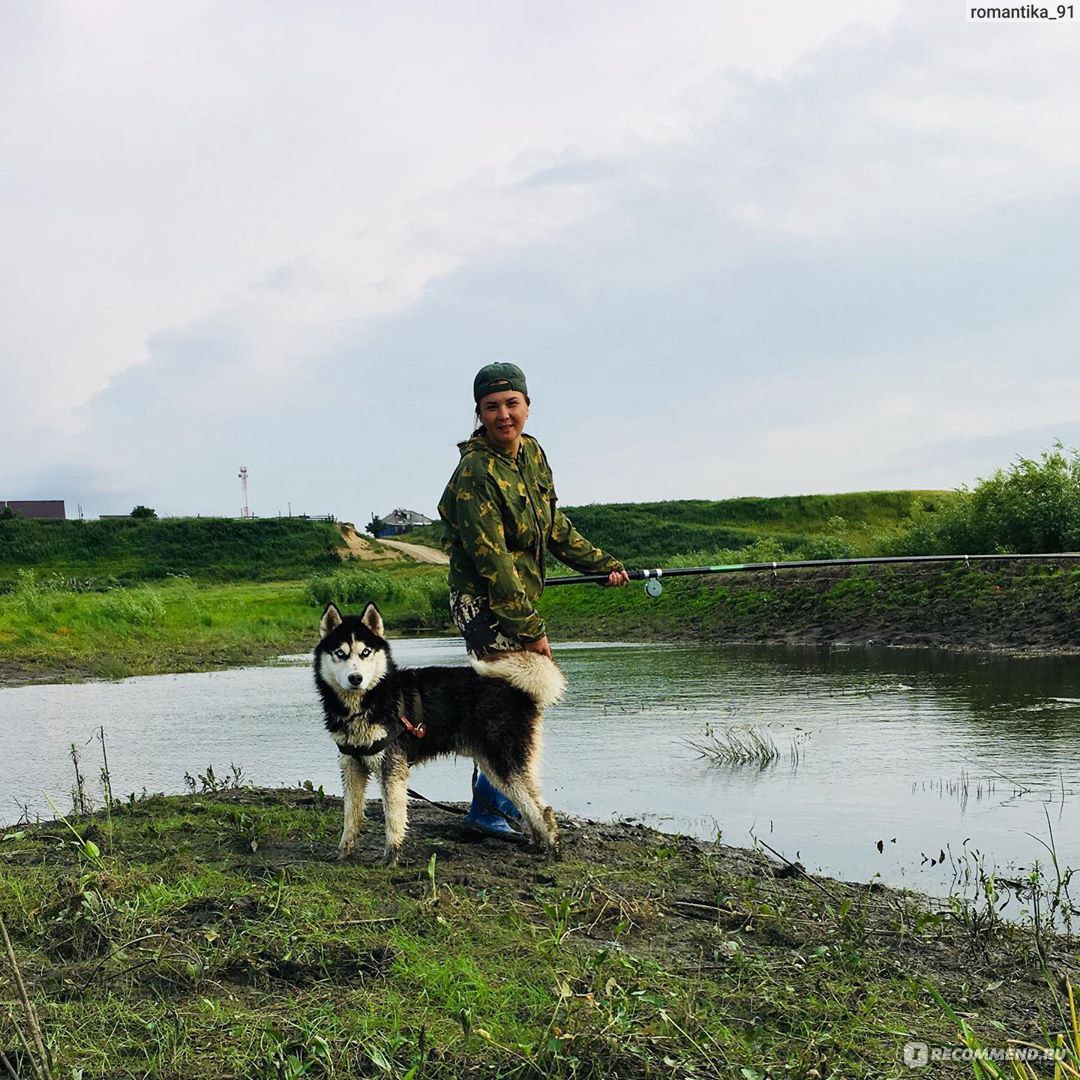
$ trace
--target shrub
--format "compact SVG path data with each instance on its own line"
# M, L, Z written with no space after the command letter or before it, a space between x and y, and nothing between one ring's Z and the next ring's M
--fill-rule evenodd
M801 550L802 558L812 560L843 559L855 557L855 548L849 538L850 528L842 516L832 516L828 522L828 531L807 540Z
M743 556L742 561L749 563L758 563L762 562L783 561L789 556L782 542L770 537L759 540L745 548L740 554Z
M1044 451L1039 460L1019 458L1007 469L996 471L989 479L980 479L974 488L961 488L956 499L932 511L926 510L914 513L908 527L887 545L893 552L911 554L966 553L1034 553L1075 550L1080 543L1080 450L1066 451L1059 442L1052 450Z
M665 566L671 568L745 564L752 563L780 561L794 557L796 553L788 552L781 542L772 538L766 538L741 548L730 548L695 550L670 556L662 560Z

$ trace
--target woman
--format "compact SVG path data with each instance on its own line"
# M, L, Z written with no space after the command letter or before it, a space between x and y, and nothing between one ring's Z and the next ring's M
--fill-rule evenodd
M473 391L478 425L470 439L458 445L462 457L440 501L439 510L450 540L449 582L452 614L470 654L481 659L498 651L525 650L552 657L545 624L533 606L544 588L546 550L581 573L609 573L607 585L624 585L629 578L621 563L586 541L558 508L550 466L538 441L523 432L530 404L525 376L515 364L497 363L484 366L474 379ZM517 809L480 774L474 783L473 803L465 823L482 832L507 838L521 836L508 819L518 818Z

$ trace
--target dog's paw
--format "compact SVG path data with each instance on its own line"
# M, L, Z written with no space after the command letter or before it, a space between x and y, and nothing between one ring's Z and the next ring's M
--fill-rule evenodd
M351 857L355 851L355 840L347 840L343 839L339 844L337 856L338 860L345 860Z
M380 861L383 866L394 866L398 865L400 858L401 850L401 846L388 846L384 851Z

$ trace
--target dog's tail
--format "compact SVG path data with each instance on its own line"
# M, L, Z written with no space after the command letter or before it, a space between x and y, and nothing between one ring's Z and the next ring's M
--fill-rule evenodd
M485 677L501 678L525 693L542 709L552 705L562 697L566 687L565 675L555 662L540 654L521 651L517 652L507 652L490 659L480 660L470 656L470 664L477 673Z

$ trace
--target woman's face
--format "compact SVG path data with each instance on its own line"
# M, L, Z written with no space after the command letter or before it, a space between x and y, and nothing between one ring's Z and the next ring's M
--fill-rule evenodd
M478 401L479 416L489 443L498 449L513 452L517 451L525 422L529 414L529 408L524 395L517 391L511 390L487 394Z

